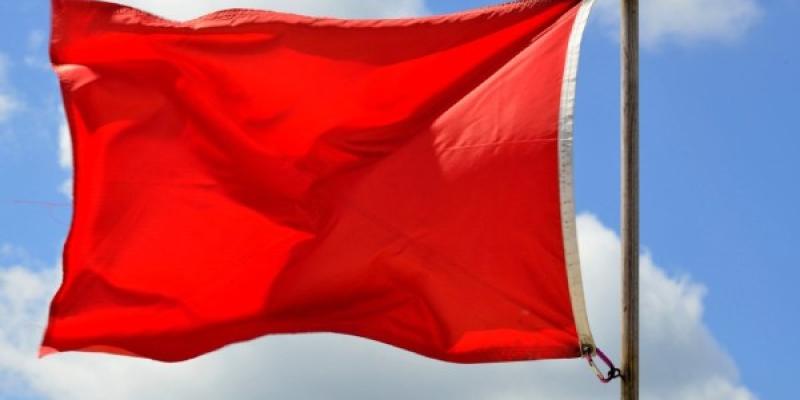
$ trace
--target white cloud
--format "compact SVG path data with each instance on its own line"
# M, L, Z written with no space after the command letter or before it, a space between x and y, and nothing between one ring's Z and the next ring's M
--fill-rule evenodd
M424 0L397 0L393 1L375 0L175 0L171 1L155 0L117 0L116 3L137 7L162 16L182 20L196 17L212 11L228 8L244 8L267 9L321 16L326 16L354 18L375 18L413 16L425 13Z
M9 64L5 55L0 52L0 123L4 122L9 119L12 114L13 113L21 108L20 102L14 97L13 97L9 87L8 70Z
M763 13L758 0L645 0L641 2L640 19L641 40L645 46L652 47L670 41L682 44L690 44L698 42L730 42L739 38L748 32L760 19ZM619 12L619 0L597 0L597 10L600 20L618 26Z
M0 246L0 267L3 262L8 262L9 260L13 260L17 262L30 262L31 258L25 249L8 243L2 243Z
M164 398L309 399L438 399L447 398L505 400L537 398L552 400L618 399L617 385L599 385L582 360L482 365L457 365L434 361L367 340L331 335L276 336L232 346L192 361L176 364L163 364L139 359L93 354L60 354L39 360L34 357L44 323L46 304L59 278L56 269L34 271L20 267L0 268L0 364L0 395L19 393L22 387L47 399L71 400ZM754 400L755 396L740 384L734 362L718 345L702 322L704 288L686 278L671 278L655 265L649 255L642 256L642 397L657 400ZM590 215L582 215L578 222L589 309L596 338L614 358L618 358L619 317L618 308L619 239L615 234Z
M26 66L42 71L50 71L51 66L49 61L47 58L47 42L49 38L45 32L36 28L28 33L27 42L27 49L26 53L22 58L22 60Z
M47 34L42 30L36 29L29 32L27 39L27 45L28 49L35 49L39 48L45 44L47 39Z
M62 118L58 130L58 158L59 166L70 173L70 176L61 183L58 188L59 193L72 200L73 192L73 161L72 144L69 126L62 110Z
M8 94L0 91L0 122L4 122L11 116L12 112L16 111L19 107L19 106L16 100Z
M73 197L73 187L74 183L73 178L66 178L61 184L58 189L59 193L70 199L74 198Z
M59 165L65 169L72 169L73 164L72 153L72 145L70 135L70 130L67 122L65 118L62 118L62 120L59 124L58 135Z

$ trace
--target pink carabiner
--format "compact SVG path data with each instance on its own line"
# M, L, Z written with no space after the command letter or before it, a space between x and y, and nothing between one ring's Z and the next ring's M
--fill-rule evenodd
M606 365L609 369L608 373L604 374L597 365L593 359L591 350L586 352L585 356L590 366L594 371L599 380L604 383L608 383L614 379L622 377L621 370L615 367L612 361L599 348L595 348L595 353Z

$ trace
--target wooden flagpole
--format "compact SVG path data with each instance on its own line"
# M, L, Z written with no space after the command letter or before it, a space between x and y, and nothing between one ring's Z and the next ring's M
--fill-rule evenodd
M639 396L639 67L639 4L638 0L621 0L621 191L622 280L622 358L621 369L623 377L621 395L621 400L638 400Z

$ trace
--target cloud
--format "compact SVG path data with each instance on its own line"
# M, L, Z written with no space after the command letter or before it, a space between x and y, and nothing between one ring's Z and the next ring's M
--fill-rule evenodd
M69 127L62 109L62 117L58 129L58 162L60 167L70 173L70 176L63 181L58 188L58 192L70 199L72 199L73 193L73 161L72 144Z
M58 192L64 196L69 199L73 199L73 189L74 183L73 178L67 178L62 182L58 188Z
M19 107L19 106L15 99L6 93L0 92L0 122L4 122L11 116L12 112L16 111Z
M666 42L674 42L685 45L700 42L720 42L727 43L738 39L750 31L760 19L763 13L758 0L646 0L641 2L640 19L641 40L644 45L651 48ZM618 27L619 13L619 0L597 0L597 12L601 21Z
M72 153L72 145L70 135L70 130L66 119L62 117L58 130L58 136L59 166L65 169L72 169L73 164Z
M48 39L47 35L44 31L39 29L35 29L28 33L27 41L27 45L28 49L36 49L46 44L46 40Z
M50 63L47 58L47 42L49 38L45 32L36 28L28 33L26 49L26 53L22 59L25 65L37 70L50 72Z
M9 85L8 73L9 63L7 58L4 54L0 53L0 123L4 122L10 118L12 114L21 108L21 104L16 98L12 96Z
M8 243L2 243L0 246L0 264L1 266L3 261L12 261L25 263L29 263L33 262L33 260L25 249Z
M212 11L228 8L244 8L267 9L321 16L329 16L346 18L379 18L413 16L426 13L423 0L397 0L393 1L375 0L174 0L169 2L161 0L117 0L118 3L136 7L170 18L182 20L196 17Z
M458 365L434 361L367 340L335 335L276 336L235 345L185 363L168 364L108 355L69 353L36 360L35 355L44 323L46 305L59 279L58 269L34 270L14 266L0 268L0 361L0 393L36 395L46 399L72 400L164 398L309 399L440 399L445 398L507 400L538 398L551 400L618 399L617 385L600 385L582 360L480 365ZM651 255L642 257L642 397L657 400L755 400L755 396L742 386L733 360L716 342L702 321L704 288L686 277L672 278L654 264ZM618 358L619 318L618 306L619 238L591 215L581 215L578 224L588 303L596 338L614 358Z

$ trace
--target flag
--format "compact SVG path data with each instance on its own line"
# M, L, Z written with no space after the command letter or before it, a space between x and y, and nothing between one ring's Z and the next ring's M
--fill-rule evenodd
M186 360L230 344L272 334L331 332L368 338L440 360L468 363L577 357L593 348L584 303L576 243L572 180L572 119L579 44L591 0L520 1L448 15L392 20L341 20L253 10L225 10L184 22L169 21L130 7L92 0L53 0L52 60L60 82L73 142L75 170L74 215L65 248L63 282L52 303L41 352L98 351L169 361Z

